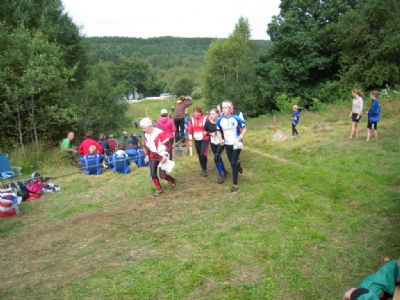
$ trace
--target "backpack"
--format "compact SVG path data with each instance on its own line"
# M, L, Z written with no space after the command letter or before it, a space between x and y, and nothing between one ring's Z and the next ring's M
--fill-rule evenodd
M18 183L11 183L11 187L15 189L17 191L17 195L21 197L23 201L27 199L29 195L29 192L24 184L20 181L16 182Z
M29 194L27 199L28 201L37 199L41 197L43 191L42 188L42 180L39 176L39 178L34 179L29 183L26 186L27 191L28 189L28 194Z
M113 165L112 169L114 173L126 174L130 173L131 170L130 169L129 157L127 154L119 156L120 155L114 154L113 154L111 159L112 167Z
M19 208L17 198L16 196L12 196L10 200L8 197L0 197L0 218L2 217L6 217L15 215L19 213Z
M100 161L101 163L101 156L97 154L93 153L94 154L88 154L82 157L81 160L83 164L85 170L85 174L88 175L97 175L102 173L102 167Z

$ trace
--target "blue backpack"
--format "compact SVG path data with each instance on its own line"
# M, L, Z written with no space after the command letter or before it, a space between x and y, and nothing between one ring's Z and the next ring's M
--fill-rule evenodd
M85 169L85 174L88 175L97 175L102 173L102 169L101 162L103 155L95 154L87 154L80 159Z
M127 174L131 172L130 167L129 156L126 154L120 156L116 154L113 154L111 158L112 168L113 172L116 173Z

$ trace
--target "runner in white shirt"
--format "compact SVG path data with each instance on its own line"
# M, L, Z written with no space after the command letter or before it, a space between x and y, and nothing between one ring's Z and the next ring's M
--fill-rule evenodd
M231 189L232 192L238 192L238 186L239 158L241 150L243 146L242 140L247 131L246 122L241 118L236 115L232 114L233 105L231 101L225 99L222 103L222 109L223 115L218 119L216 123L217 131L217 135L220 141L220 144L225 146L226 152L232 168L233 185Z

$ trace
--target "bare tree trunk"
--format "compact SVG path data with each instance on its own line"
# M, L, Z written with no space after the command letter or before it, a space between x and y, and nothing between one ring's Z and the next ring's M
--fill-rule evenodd
M35 117L35 113L34 115L35 110L34 95L32 95L31 98L31 116L33 129L34 137L34 141L37 146L38 144L38 138L36 124Z
M21 119L20 114L19 107L17 110L17 123L19 136L19 140L21 147L24 153L24 150L25 152L23 140L22 127Z

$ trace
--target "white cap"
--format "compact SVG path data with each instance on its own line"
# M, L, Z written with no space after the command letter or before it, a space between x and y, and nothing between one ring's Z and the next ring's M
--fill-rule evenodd
M143 118L140 122L140 127L143 127L141 128L145 127L152 126L152 122L150 118Z
M161 113L160 111L161 115L165 114L169 114L168 113L167 109L161 109Z

